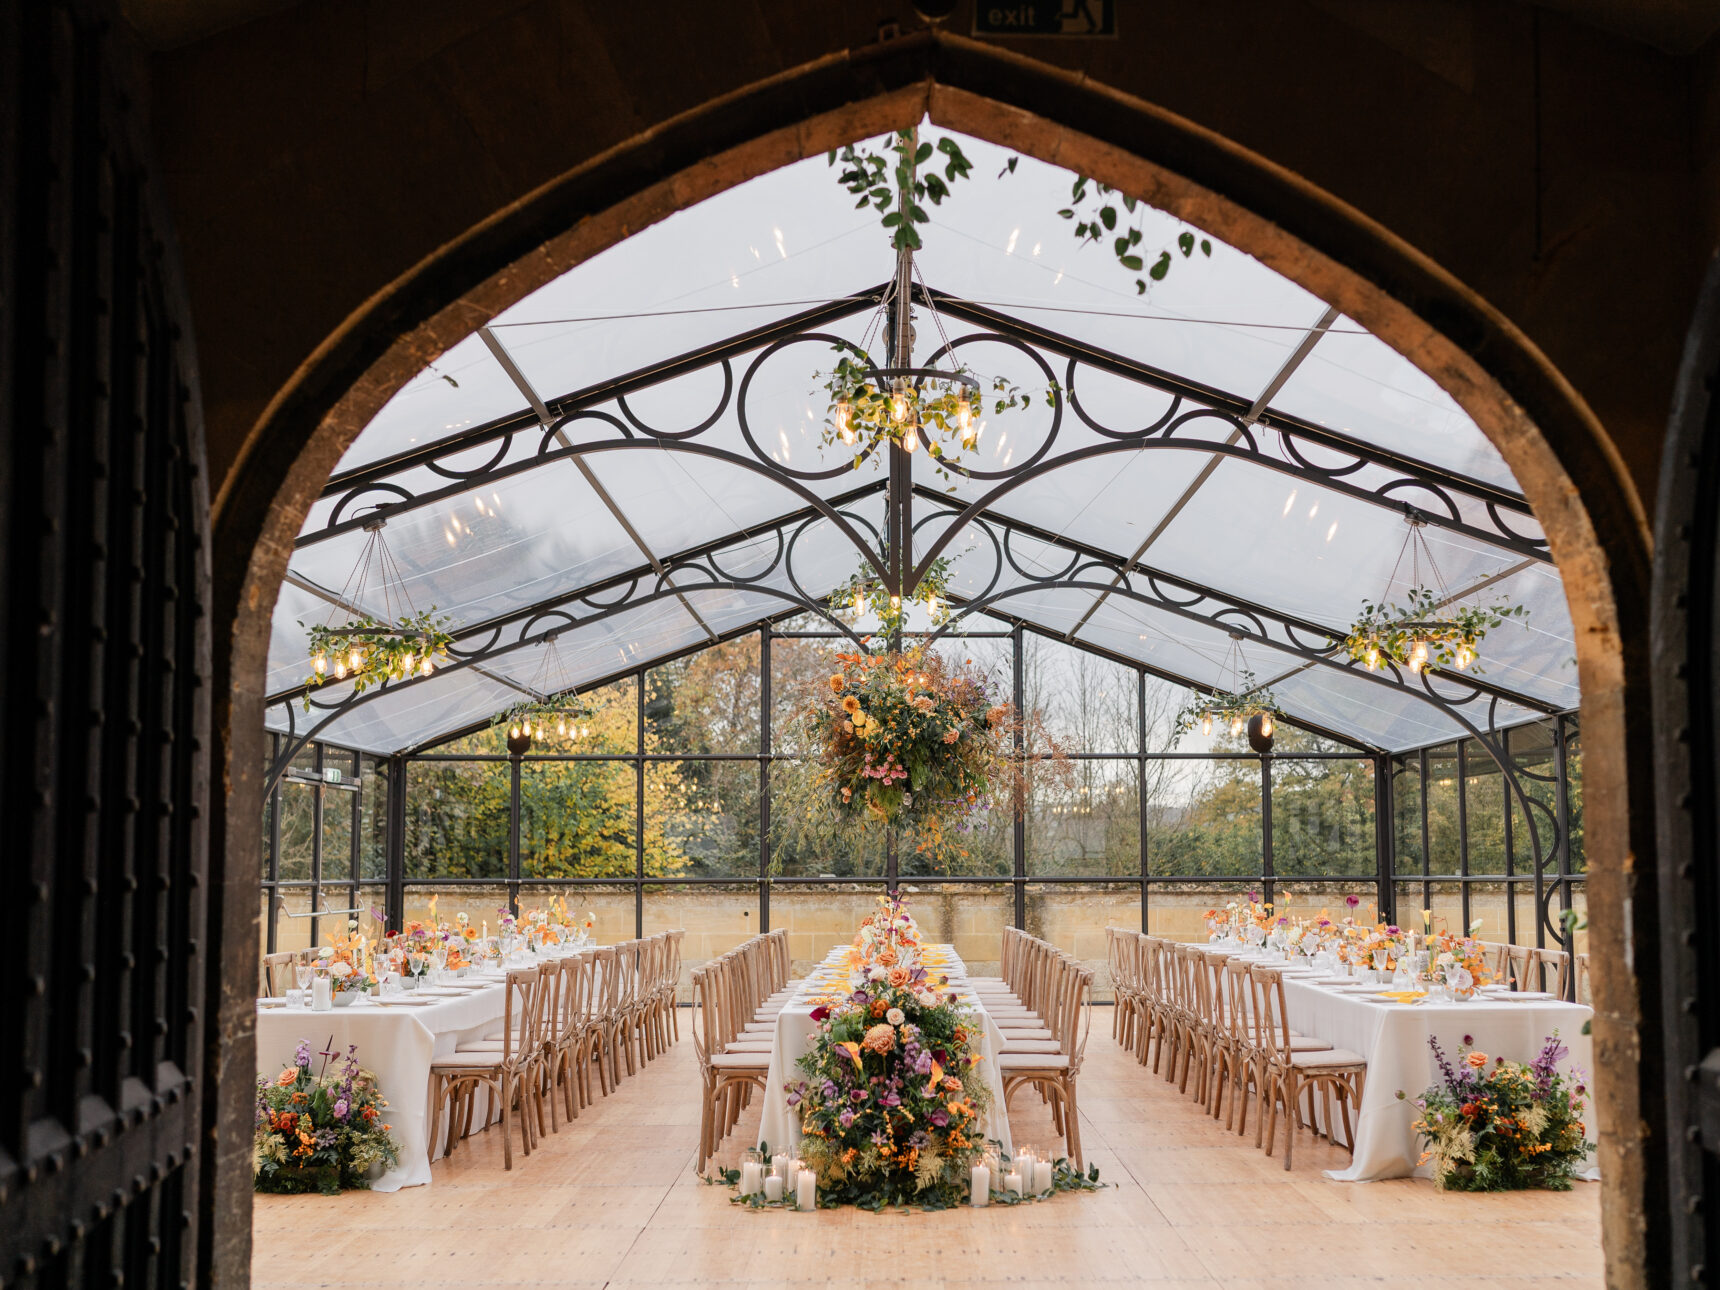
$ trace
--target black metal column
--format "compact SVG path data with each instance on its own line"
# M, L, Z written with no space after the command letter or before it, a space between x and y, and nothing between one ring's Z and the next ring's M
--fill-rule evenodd
M1147 740L1146 721L1146 673L1137 671L1137 793L1139 845L1140 907L1140 929L1142 933L1148 933L1149 903L1148 875L1149 870L1148 807L1146 789Z
M510 777L507 881L509 908L517 919L519 913L519 887L521 871L520 846L521 822L521 791L523 756L516 754L509 759Z
M1465 935L1472 921L1471 909L1470 884L1467 880L1470 874L1470 859L1467 794L1467 766L1466 741L1458 740L1456 755L1456 774L1458 797L1459 872L1463 880L1460 884L1460 903L1462 928Z
M773 706L771 632L767 627L760 632L760 750L759 775L759 934L768 933L771 929L770 892L771 880L770 806L772 733L771 720Z
M1396 843L1393 761L1389 754L1378 754L1374 759L1377 889L1377 900L1382 920L1390 924L1397 924L1395 877L1396 865Z
M388 792L385 832L385 905L388 929L397 930L404 928L405 834L408 762L405 757L397 756L389 759L386 765Z
M1013 806L1012 834L1013 846L1014 926L1025 929L1025 888L1026 814L1029 804L1024 794ZM1018 760L1025 758L1024 727L1022 716L1025 709L1025 687L1023 663L1024 629L1018 622L1012 630L1012 700L1017 718L1014 731L1015 753Z
M1275 904L1275 873L1273 843L1272 790L1271 754L1261 754L1260 759L1261 817L1262 825L1262 869L1263 899L1269 905Z

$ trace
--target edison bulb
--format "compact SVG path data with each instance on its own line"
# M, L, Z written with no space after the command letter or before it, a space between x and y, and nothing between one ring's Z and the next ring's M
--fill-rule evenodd
M900 598L897 594L890 597L890 606L892 611L899 611L900 607Z
M903 435L902 446L905 452L911 454L918 448L918 432L910 425Z
M1428 658L1428 651L1427 642L1419 639L1414 642L1409 656L1407 665L1412 673L1419 673L1426 665Z
M908 400L906 382L898 376L892 383L892 390L890 403L892 419L898 423L904 422L907 416L908 406Z
M433 673L434 667L434 662L433 658L427 655L422 661L420 668L421 675L428 677Z
M1231 735L1239 735L1243 732L1245 724L1241 718L1237 717L1233 721L1231 725Z
M350 649L348 660L350 668L355 671L361 670L364 665L364 653L361 648L354 646Z
M336 680L344 680L347 674L347 669L344 659L337 661L335 670Z
M1459 645L1454 657L1455 666L1460 669L1466 668L1475 660L1475 653L1469 644L1466 642Z
M956 411L956 420L958 429L964 445L971 446L972 410L968 395L963 392L958 401Z
M838 436L844 444L852 444L855 440L855 434L852 423L852 407L847 398L838 399L835 409L835 426Z
M566 737L568 733L568 728L565 719L559 719L557 725L557 733L559 737Z
M327 671L327 660L326 655L321 651L317 651L313 657L313 666L315 673L319 676L325 675Z
M1274 724L1270 713L1261 713L1261 720L1260 733L1263 738L1268 738L1272 737L1274 730Z
M1200 726L1201 732L1204 736L1211 736L1213 725L1213 718L1211 712L1202 715Z
M1378 647L1370 644L1365 651L1364 656L1365 665L1369 671L1377 671L1380 659Z

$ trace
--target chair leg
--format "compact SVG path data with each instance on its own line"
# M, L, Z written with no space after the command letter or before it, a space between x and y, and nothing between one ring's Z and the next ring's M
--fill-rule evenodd
M1066 1147L1075 1164L1077 1172L1085 1173L1084 1159L1081 1142L1075 1084L1073 1080L1065 1080L1061 1087L1063 1098Z

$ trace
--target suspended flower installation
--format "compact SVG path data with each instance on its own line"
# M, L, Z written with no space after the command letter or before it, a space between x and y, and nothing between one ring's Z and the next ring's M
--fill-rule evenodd
M1278 704L1270 688L1258 682L1246 663L1240 636L1233 634L1225 665L1232 682L1228 689L1215 689L1209 693L1193 692L1189 701L1175 716L1176 738L1195 729L1209 737L1215 729L1239 736L1246 733L1257 751L1268 752L1275 732Z
M351 681L355 694L388 680L401 680L414 675L430 676L439 661L445 661L453 636L447 631L451 618L436 615L434 605L422 613L413 605L403 577L383 537L384 517L378 516L365 524L367 540L328 620L308 627L311 673L305 682L313 688L330 681ZM308 711L311 705L308 692L303 702Z
M863 561L858 570L828 598L832 613L848 612L859 615L869 612L879 621L879 635L891 638L904 629L908 609L915 603L924 604L933 627L940 627L950 620L951 610L947 600L951 562L946 556L933 562L906 602L889 588L870 563ZM889 555L887 545L883 552L883 563L888 567Z
M1417 675L1430 666L1460 671L1473 667L1476 674L1483 671L1477 664L1482 643L1489 631L1502 625L1507 618L1527 619L1527 606L1503 601L1483 606L1472 595L1451 592L1439 570L1424 533L1427 521L1412 513L1407 516L1408 532L1381 597L1376 601L1364 601L1361 613L1340 645L1348 655L1374 672L1383 665L1396 664ZM1407 554L1411 564L1409 585L1401 601L1391 601L1392 589Z

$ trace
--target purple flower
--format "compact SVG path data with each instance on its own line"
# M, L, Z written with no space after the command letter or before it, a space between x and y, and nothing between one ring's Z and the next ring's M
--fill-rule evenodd
M890 1107L899 1107L901 1104L901 1098L895 1091L885 1093L880 1100L883 1106Z
M949 1124L949 1113L941 1107L930 1112L927 1119L934 1127L943 1128Z
M795 1086L789 1086L786 1099L789 1107L793 1108L798 1106L802 1100L802 1095Z
M827 1006L821 1005L812 1010L809 1018L815 1022L821 1022L828 1018L830 1014L830 1010Z
M854 1110L845 1108L838 1116L838 1120L840 1125L843 1129L847 1129L851 1127L856 1117Z
M857 1088L850 1090L849 1095L852 1102L859 1103L863 1103L869 1098L869 1093L864 1088Z
M301 1039L296 1048L294 1061L296 1065L306 1068L310 1065L311 1055L308 1040Z
M336 1119L345 1120L349 1114L350 1108L348 1101L344 1098L335 1102L332 1112Z
M851 1001L856 1004L860 1005L864 1005L870 1002L870 997L864 989L856 989L851 996Z
M923 1076L929 1075L933 1063L932 1054L922 1051L913 1067L915 1073Z
M833 1099L837 1094L838 1090L836 1084L832 1081L827 1079L824 1083L821 1090L823 1097L827 1099Z

